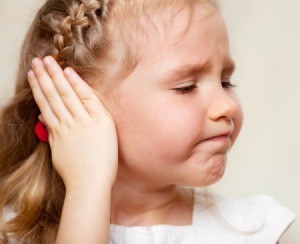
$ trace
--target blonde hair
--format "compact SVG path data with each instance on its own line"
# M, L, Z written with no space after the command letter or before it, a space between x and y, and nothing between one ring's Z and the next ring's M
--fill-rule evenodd
M31 69L30 64L34 57L44 57L48 55L55 57L62 67L72 67L91 85L103 86L109 85L125 76L133 70L138 61L138 57L132 33L143 29L138 20L147 15L150 21L152 15L172 4L176 4L183 7L187 6L192 7L194 3L204 1L196 0L110 0L48 0L38 12L27 34L22 47L14 97L1 109L0 126L0 230L3 244L8 242L8 235L12 234L20 240L26 243L54 243L58 228L65 195L65 188L62 180L52 165L50 148L48 144L40 142L34 134L34 127L40 112L34 100L27 78L27 72ZM13 219L5 222L2 213L5 206L11 206L16 215ZM213 0L204 2L216 3Z

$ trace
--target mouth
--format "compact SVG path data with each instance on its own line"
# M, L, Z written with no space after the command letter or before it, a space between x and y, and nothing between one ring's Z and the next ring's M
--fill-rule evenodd
M232 133L233 135L233 130L227 130L229 131L222 132L218 134L213 135L204 140L205 141L213 140L213 141L217 140L216 141L222 140L220 141L225 140L230 140Z
M235 130L228 130L218 133L216 133L210 137L207 138L200 142L202 143L210 145L209 147L214 148L221 148L226 149L226 151L230 149L232 145L232 142L231 137L234 131Z
M223 135L221 135L208 138L203 141L219 141L223 142L222 141L226 142L226 141L228 142L229 141L231 142L230 136L225 134Z
M199 142L199 144L198 144L201 148L201 150L204 150L211 153L224 154L226 154L230 149L232 145L232 142L229 134L221 134L216 136L210 137Z

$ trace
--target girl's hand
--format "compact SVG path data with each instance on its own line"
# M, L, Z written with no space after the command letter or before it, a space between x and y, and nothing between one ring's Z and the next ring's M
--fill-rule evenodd
M44 121L49 133L49 142L51 149L53 166L60 175L64 182L67 190L71 188L94 187L98 184L106 184L106 186L112 186L116 178L118 158L118 147L116 129L112 118L90 86L82 80L74 70L68 68L63 71L57 63L52 57L46 57L43 61L39 58L35 58L32 63L32 70L28 72L28 80L36 102L41 112Z

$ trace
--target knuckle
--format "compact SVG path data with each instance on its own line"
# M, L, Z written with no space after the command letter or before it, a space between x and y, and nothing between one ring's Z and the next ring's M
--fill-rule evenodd
M61 99L66 102L68 102L70 100L70 96L68 94L64 93L63 93L61 94L60 95Z
M81 86L80 82L74 79L73 81L72 79L72 85L74 90L80 90L81 88Z
M58 100L58 98L56 94L52 92L48 92L47 95L48 100L54 102Z
M86 105L90 103L91 101L92 100L88 97L83 97L80 99L84 106L85 105Z
M71 116L67 116L63 119L65 120L62 122L65 128L70 129L72 129L74 126L74 121L72 117Z
M47 85L46 84L43 88L43 90L45 93L46 94L48 95L46 96L53 96L54 94L54 90L51 86Z
M54 138L57 138L59 134L60 128L60 124L58 123L53 123L50 127L50 134L52 134Z
M35 71L36 75L39 80L45 79L45 75L46 77L44 69L40 68L37 68Z

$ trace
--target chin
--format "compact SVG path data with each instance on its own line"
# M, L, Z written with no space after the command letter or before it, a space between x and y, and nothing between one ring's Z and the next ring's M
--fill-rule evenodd
M210 159L207 166L207 172L206 170L207 175L207 179L209 184L213 184L220 180L223 176L226 168L227 156L226 154L219 154L221 155L217 155Z
M223 176L225 172L227 159L226 154L221 155L215 156L208 161L206 166L203 173L203 170L201 173L197 174L197 170L194 171L194 174L189 177L186 178L188 182L187 186L196 187L206 187L214 184L218 182Z

